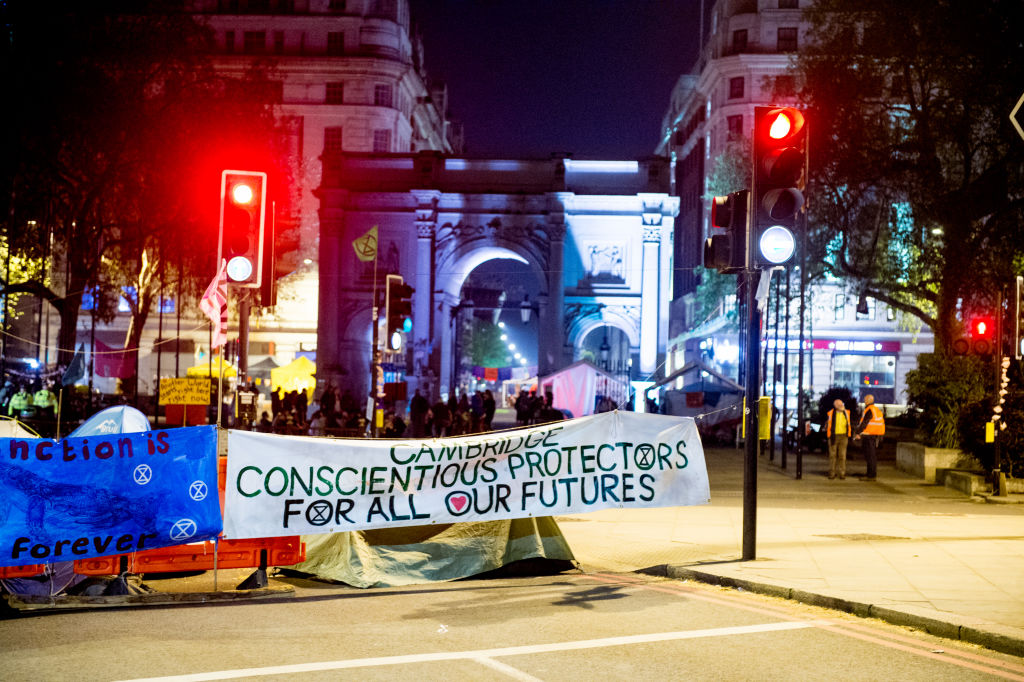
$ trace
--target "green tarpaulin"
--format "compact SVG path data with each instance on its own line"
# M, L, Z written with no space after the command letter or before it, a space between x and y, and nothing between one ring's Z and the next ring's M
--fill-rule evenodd
M516 561L539 558L562 562L567 569L574 556L553 517L536 518L393 528L303 536L306 547L306 562L293 566L295 570L358 587L389 587L460 579L494 570Z

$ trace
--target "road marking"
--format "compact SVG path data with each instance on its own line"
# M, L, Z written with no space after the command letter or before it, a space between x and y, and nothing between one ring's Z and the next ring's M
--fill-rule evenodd
M483 657L477 657L472 660L512 678L524 682L542 682L541 680L512 666L502 663L491 658Z
M932 651L930 643L888 632L883 635L871 628L837 619L826 618L813 621L803 620L799 622L809 622L822 629L834 633L937 660L954 665L991 674L1013 680L1024 681L1024 676L1013 673L1024 673L1024 667L1018 664L957 649L946 649L940 652ZM608 584L618 584L677 595L771 616L795 620L794 616L782 608L768 606L756 607L745 604L746 598L736 595L709 596L694 588L669 582L651 584L638 577L613 574L587 574L588 578Z
M149 678L137 678L130 682L200 682L248 677L303 673L377 666L414 664L455 660L475 660L487 658L538 654L636 644L803 629L815 627L817 623L810 621L792 621L752 625L634 635L468 651L424 653L394 656L330 661L243 669L227 670Z

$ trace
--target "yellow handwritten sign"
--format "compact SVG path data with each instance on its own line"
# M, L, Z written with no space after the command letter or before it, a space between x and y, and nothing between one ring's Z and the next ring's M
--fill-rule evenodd
M206 378L162 378L160 382L160 405L205 405L210 403L210 380Z

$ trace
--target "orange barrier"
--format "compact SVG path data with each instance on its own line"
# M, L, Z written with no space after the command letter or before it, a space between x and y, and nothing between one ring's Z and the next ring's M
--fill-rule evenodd
M44 572L44 565L24 565L20 566L0 567L0 579L27 577L35 576ZM303 551L304 554L304 546Z
M141 551L130 555L115 555L86 559L75 560L75 572L84 575L108 575L120 573L120 556L128 556L130 570L135 573L157 573L214 570L214 541L202 542ZM301 542L299 536L234 540L221 540L218 544L217 569L261 567L261 551L267 551L266 566L291 565L305 561L305 543Z

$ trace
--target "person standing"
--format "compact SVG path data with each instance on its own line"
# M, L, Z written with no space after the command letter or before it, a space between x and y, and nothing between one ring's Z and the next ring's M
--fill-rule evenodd
M866 475L860 480L871 481L876 480L877 472L877 448L885 432L884 416L881 409L874 402L873 395L869 394L864 396L865 408L857 427L857 434L854 440L859 440L864 435L864 452L867 465Z
M829 463L829 480L835 479L838 471L839 480L845 480L846 457L849 438L851 434L851 425L848 413L842 400L836 399L832 410L827 413L827 419L826 436L828 441Z
M409 406L409 412L412 430L411 434L413 438L422 438L428 435L426 429L427 414L430 410L430 406L428 400L420 392L419 388L417 388Z

